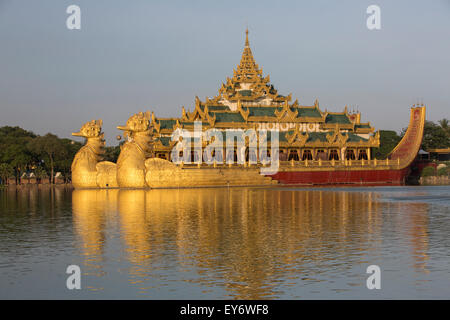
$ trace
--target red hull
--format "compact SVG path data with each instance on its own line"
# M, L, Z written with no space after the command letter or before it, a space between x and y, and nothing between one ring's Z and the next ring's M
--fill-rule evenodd
M276 180L281 184L290 185L329 185L352 184L375 185L404 185L405 183L406 177L409 172L409 168L398 170L364 170L320 171L308 171L310 172L300 171L297 172L293 171L279 172L273 175L269 176Z
M410 167L419 151L422 140L425 120L425 107L417 107L411 109L410 122L407 131L399 143L389 155L388 158L393 166L397 163L398 168L363 169L359 170L354 168L345 169L339 168L335 170L331 168L328 170L324 168L318 171L317 167L309 171L304 168L298 171L282 170L275 174L270 176L281 184L286 185L366 185L404 185L406 181L406 177L410 172Z

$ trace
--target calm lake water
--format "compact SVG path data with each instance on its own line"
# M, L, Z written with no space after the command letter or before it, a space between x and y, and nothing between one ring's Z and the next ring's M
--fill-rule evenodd
M311 189L271 188L190 189L174 190L73 190L63 188L16 190L0 190L0 298L67 299L311 299L331 299L450 298L450 186L445 186L427 187L319 188ZM67 265L78 265L81 269L81 290L67 290ZM369 290L366 286L368 265L378 265L381 269L381 290Z

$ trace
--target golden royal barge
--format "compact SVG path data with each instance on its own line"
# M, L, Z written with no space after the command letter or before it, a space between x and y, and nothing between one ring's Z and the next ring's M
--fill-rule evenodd
M380 134L368 123L362 123L360 112L349 112L346 106L342 112L321 111L317 100L310 106L301 105L297 100L292 102L291 94L283 97L270 82L269 76L263 76L262 70L255 62L249 43L247 29L245 43L240 63L234 71L232 78L227 78L214 98L202 100L196 97L193 112L187 111L183 106L180 118L160 118L149 112L134 114L125 125L120 127L126 140L122 147L117 163L102 161L102 150L104 143L101 120L94 120L85 124L75 135L85 137L86 143L75 157L72 166L72 182L75 188L164 188L223 186L287 185L330 185L347 184L370 185L400 185L404 183L421 144L425 120L425 109L423 105L411 108L409 125L405 135L396 147L386 159L381 160L373 158L373 149L380 146ZM249 137L244 138L242 146L233 143L233 148L225 148L225 143L219 146L221 151L216 154L217 148L208 154L214 139L196 139L195 132L199 125L203 133L212 130L225 134L229 132L247 130L276 132L278 136L274 150L272 138L267 139L267 154L253 151ZM179 149L182 139L174 138L174 133L179 132L193 132L192 144ZM276 163L276 171L265 170L268 165L264 160L269 158Z

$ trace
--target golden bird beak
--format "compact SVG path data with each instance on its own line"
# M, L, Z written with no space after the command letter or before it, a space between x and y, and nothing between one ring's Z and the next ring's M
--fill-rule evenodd
M117 126L116 128L120 130L127 131L131 130L127 127L125 126Z

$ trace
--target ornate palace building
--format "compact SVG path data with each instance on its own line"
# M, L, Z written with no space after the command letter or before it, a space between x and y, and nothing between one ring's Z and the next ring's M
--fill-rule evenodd
M196 97L194 111L186 111L183 106L180 118L159 118L149 112L135 114L127 120L126 125L118 126L126 140L122 145L117 163L102 160L103 134L101 130L101 120L95 120L85 123L81 129L72 135L86 137L86 145L76 155L72 165L72 182L75 188L171 188L225 186L301 185L337 185L346 184L369 185L401 185L405 183L422 142L424 128L426 107L422 105L411 107L409 126L402 139L385 159L374 159L372 149L380 146L380 136L369 123L362 123L360 112L349 112L346 106L342 112L331 112L321 109L317 100L310 106L300 105L297 100L292 102L291 96L280 95L256 63L249 45L247 30L245 44L240 63L234 71L233 76L225 81L214 98L203 101Z
M279 94L271 83L268 75L264 77L261 69L255 61L249 43L247 29L244 49L240 62L234 71L232 78L227 78L219 90L218 95L211 99L207 98L203 101L196 97L193 112L186 111L183 106L181 117L177 118L159 118L152 114L153 142L153 157L171 160L171 151L174 146L175 142L171 140L171 134L177 129L184 129L194 132L194 121L201 121L203 130L214 128L224 132L237 129L274 130L279 131L279 157L281 161L316 160L371 160L371 148L379 147L379 133L374 134L374 129L369 123L361 123L361 114L357 112L350 113L346 106L342 112L332 112L320 110L317 99L311 106L300 105L297 100L292 102L291 93L287 96ZM195 161L198 156L193 151L191 161ZM248 151L246 155L248 161Z

